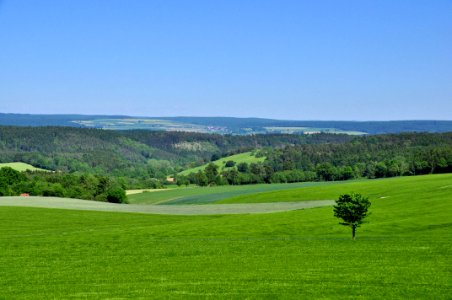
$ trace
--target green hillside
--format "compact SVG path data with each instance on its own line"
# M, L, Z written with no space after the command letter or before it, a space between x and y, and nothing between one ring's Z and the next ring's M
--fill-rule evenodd
M243 195L218 201L217 203L251 203L280 202L311 200L319 200L336 199L338 195L352 191L367 194L373 199L399 198L402 197L408 199L415 193L417 197L423 197L428 198L431 193L441 193L445 198L452 190L452 174L439 174L437 175L429 175L368 180L351 182L342 182L342 184L326 184L319 186L306 187L281 191L273 191L250 195Z
M39 168L35 167L29 164L21 162L13 162L11 163L0 163L0 168L5 167L9 167L14 169L18 171L24 171L28 170L33 171L49 171Z
M309 200L325 200L336 199L339 194L352 191L365 193L373 199L393 197L396 195L410 195L412 191L416 191L421 195L429 193L431 189L439 189L449 191L445 188L452 182L452 174L440 174L436 175L412 176L381 179L366 179L351 181L323 182L312 182L285 184L262 184L238 186L189 187L185 187L166 190L161 190L150 192L139 193L127 196L131 204L195 204L218 203L228 204L245 203L258 203L304 201Z
M386 182L398 181L399 190L383 185L367 191L369 182L357 183L352 188L372 195L371 215L368 223L358 230L356 242L350 239L350 232L334 218L331 207L267 214L208 216L170 216L15 207L1 207L0 212L2 223L0 230L0 287L2 298L202 298L253 298L299 298L449 299L451 291L450 272L452 239L451 230L452 192L451 175L436 175L379 181ZM306 187L306 198L315 198L325 187ZM344 185L330 185L342 189Z
M237 164L242 163L249 163L247 164L254 163L262 162L267 158L263 157L257 157L252 153L254 152L244 152L246 153L242 153L229 156L221 158L212 163L216 164L219 168L220 173L222 170L227 169L225 165L227 161L233 161ZM204 164L204 165L197 167L188 169L183 171L178 174L180 175L187 175L191 173L195 173L201 170L204 170L208 164Z
M318 135L314 136L288 135L264 135L242 136L207 134L183 132L170 132L139 130L121 131L81 128L59 127L12 127L0 126L0 162L7 163L14 161L19 161L50 170L65 172L79 172L120 177L124 177L133 182L129 188L150 188L142 178L157 178L163 180L169 175L181 170L192 166L193 162L202 163L210 160L213 154L244 152L252 148L273 147L280 148L287 144L314 143L340 143L350 141L352 137L340 135Z

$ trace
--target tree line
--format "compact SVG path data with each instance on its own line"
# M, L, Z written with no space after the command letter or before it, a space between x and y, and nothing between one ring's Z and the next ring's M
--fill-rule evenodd
M166 181L166 177L188 168L198 166L227 155L257 149L266 159L263 163L251 164L239 164L224 171L210 169L208 174L191 174L186 178L179 176L179 182L203 185L208 184L241 184L294 182L318 180L344 180L363 177L374 178L446 172L451 172L451 164L452 133L410 133L354 137L340 134L293 135L279 134L240 136L179 132L156 132L143 130L121 131L111 131L95 129L63 127L22 127L0 126L0 162L25 162L44 169L52 170L56 173L84 173L96 176L105 176L119 180L128 188L140 188L159 187Z
M66 173L57 173L34 171L20 172L8 167L4 167L0 169L0 196L17 196L23 194L34 196L47 196L62 197L100 201L116 203L127 203L127 199L125 191L125 183L106 176L88 174Z

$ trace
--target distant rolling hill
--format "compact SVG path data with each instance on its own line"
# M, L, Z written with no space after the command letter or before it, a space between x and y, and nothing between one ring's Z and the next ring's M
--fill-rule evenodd
M76 114L58 115L12 114L0 113L0 125L19 126L63 126L97 128L115 130L128 130L139 129L159 131L179 131L205 133L232 134L244 135L274 133L307 134L320 132L349 134L353 135L410 132L452 132L452 121L442 120L420 120L398 121L316 121L280 120L257 118L211 117L137 117L117 115L80 115Z
M307 143L342 143L352 140L352 136L327 134L317 135L277 135L271 134L247 136L207 134L184 132L171 132L140 130L117 131L86 128L47 126L26 127L22 126L0 126L0 163L23 162L43 169L67 172L84 172L141 178L148 177L165 178L169 174L177 173L182 168L189 168L202 165L211 160L213 154L229 154L245 152L258 148L271 147L279 148L288 145L296 145Z

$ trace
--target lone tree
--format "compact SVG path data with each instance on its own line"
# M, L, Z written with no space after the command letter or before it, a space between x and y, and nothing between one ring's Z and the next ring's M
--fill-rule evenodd
M371 205L371 202L365 197L360 194L356 193L349 194L340 195L338 200L336 200L336 204L334 207L334 216L342 219L344 221L339 224L352 227L352 239L355 240L355 236L356 228L360 226L363 222L363 219L368 216L368 209Z

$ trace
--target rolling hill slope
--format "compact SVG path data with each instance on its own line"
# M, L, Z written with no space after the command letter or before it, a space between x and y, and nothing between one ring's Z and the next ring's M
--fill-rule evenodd
M386 198L377 197L372 200L371 215L368 223L359 228L356 241L351 241L349 229L341 226L333 216L331 207L271 214L215 216L165 216L16 207L1 207L0 218L3 222L0 228L0 289L4 298L108 298L145 297L164 298L185 297L202 298L209 297L225 299L236 298L398 298L449 299L452 286L450 282L451 219L450 178L437 176L423 178L427 181L424 194L403 181L399 181L400 193L382 188L381 192L391 196Z
M407 200L416 192L416 197L422 197L426 198L435 196L449 198L446 196L452 192L452 174L438 174L436 175L431 175L400 177L349 182L340 182L343 184L333 184L327 183L320 186L305 187L278 191L263 192L258 194L246 195L240 195L236 197L229 198L218 201L217 203L257 203L297 201L310 200L319 200L336 199L340 194L347 193L352 191L367 194L373 199L400 198ZM452 200L452 195L449 199Z

